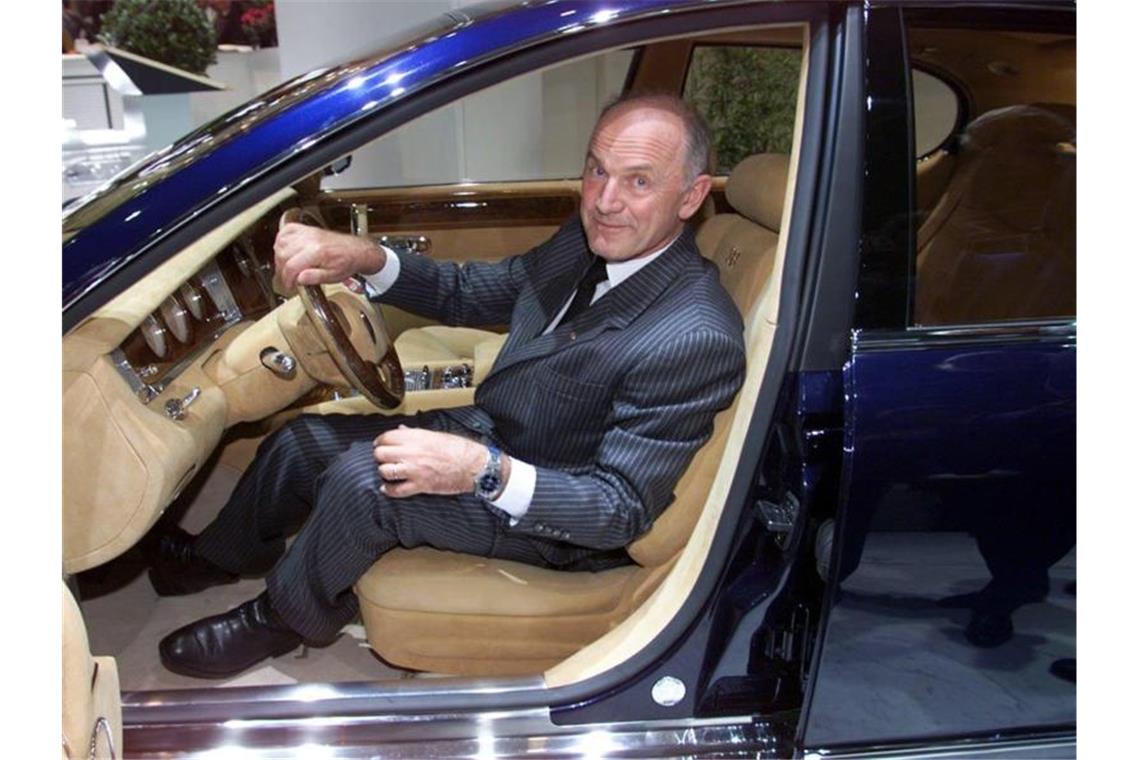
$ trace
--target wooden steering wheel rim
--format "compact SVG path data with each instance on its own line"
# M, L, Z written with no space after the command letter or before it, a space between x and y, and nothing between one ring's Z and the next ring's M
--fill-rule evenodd
M398 407L402 403L405 392L404 373L393 343L388 337L382 315L376 310L377 326L382 334L373 336L377 341L382 337L389 348L377 363L366 361L351 343L342 320L347 318L339 308L329 302L322 285L312 286L298 286L297 290L303 305L322 342L346 380L359 392L379 407L389 409ZM283 213L280 223L311 223L324 228L323 221L314 214L293 207ZM370 334L373 330L362 313Z

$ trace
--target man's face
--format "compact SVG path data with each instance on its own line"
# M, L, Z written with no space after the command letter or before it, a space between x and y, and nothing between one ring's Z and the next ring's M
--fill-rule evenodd
M613 112L596 130L587 157L583 175L580 214L590 247L595 254L610 262L629 260L652 253L665 245L680 232L684 222L699 208L707 192L711 180L704 174L691 184L686 182L683 122L675 114L655 108L633 105Z

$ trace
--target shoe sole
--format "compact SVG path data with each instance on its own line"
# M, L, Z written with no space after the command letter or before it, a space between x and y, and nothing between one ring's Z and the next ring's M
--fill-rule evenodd
M203 679L219 680L236 676L265 661L282 656L296 649L300 644L295 644L285 648L273 651L268 655L245 666L240 669L221 673L210 671L200 670L194 667L169 659L165 653L160 650L160 660L163 666L169 671L176 674Z

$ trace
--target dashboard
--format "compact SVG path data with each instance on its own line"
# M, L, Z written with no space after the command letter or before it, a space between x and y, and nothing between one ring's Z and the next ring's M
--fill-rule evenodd
M259 319L285 300L273 291L273 226L263 221L255 229L244 232L169 295L110 355L117 368L142 402L148 403L160 394L185 368L218 340L226 330L240 322Z

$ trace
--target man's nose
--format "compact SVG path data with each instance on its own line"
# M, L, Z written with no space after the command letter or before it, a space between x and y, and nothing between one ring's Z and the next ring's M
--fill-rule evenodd
M603 213L613 213L621 210L623 204L620 195L618 184L613 178L607 177L603 186L595 201L595 207Z

